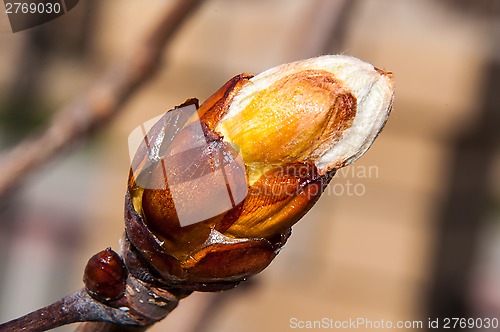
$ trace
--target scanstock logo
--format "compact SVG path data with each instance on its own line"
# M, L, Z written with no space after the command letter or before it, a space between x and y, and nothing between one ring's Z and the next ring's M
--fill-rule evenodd
M163 115L151 119L134 129L130 134L128 140L132 174L136 186L145 190L156 190L163 191L172 201L181 227L191 225L221 214L232 209L244 200L247 195L248 190L244 163L241 154L235 149L223 148L224 144L207 136L199 119L196 106L193 104L181 106L169 111Z
M46 23L63 15L72 9L78 4L79 0L3 0L5 8L0 15L0 27L5 27L6 25L5 21L8 19L12 32L18 32Z

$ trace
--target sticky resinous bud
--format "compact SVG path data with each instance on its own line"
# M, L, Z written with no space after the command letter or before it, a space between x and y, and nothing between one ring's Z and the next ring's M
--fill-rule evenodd
M198 108L196 100L191 100L165 114L150 130L141 144L133 160L126 202L127 239L168 283L191 284L193 289L204 290L201 284L237 281L260 271L268 265L289 236L291 227L314 205L337 169L355 161L369 148L385 124L393 103L393 76L354 57L330 55L278 66L255 76L244 74L234 77Z

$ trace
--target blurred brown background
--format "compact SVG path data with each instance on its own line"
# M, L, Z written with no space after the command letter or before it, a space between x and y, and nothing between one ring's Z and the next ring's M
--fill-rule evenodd
M127 136L136 126L193 96L204 100L231 77L241 72L257 73L278 64L328 53L341 53L356 56L394 74L396 81L396 102L388 124L370 151L355 164L338 173L317 205L294 228L292 237L271 266L247 284L222 294L195 294L184 300L172 314L150 331L289 331L291 318L303 320L363 318L390 321L423 321L437 317L500 317L500 58L500 0L451 1L373 0L338 1L334 0L207 0L182 26L164 52L163 67L126 105L122 112L107 127L45 165L0 203L0 321L9 320L56 300L82 286L81 275L88 257L109 246L116 248L123 229L123 201L129 164ZM0 146L5 152L32 131L42 128L58 108L88 90L107 68L133 50L159 10L172 1L84 1L64 16L42 26L14 34L6 31L0 33Z

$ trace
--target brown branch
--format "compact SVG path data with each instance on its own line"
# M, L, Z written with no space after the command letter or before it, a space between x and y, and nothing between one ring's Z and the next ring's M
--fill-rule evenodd
M75 293L56 302L46 307L39 309L24 316L0 325L0 332L7 331L13 332L22 331L41 331L54 328L66 324L77 322L78 318L75 311L67 312L67 308L74 305L78 300L78 293Z
M81 332L99 331L103 332L124 331L136 332L145 331L148 327L166 317L177 305L180 299L188 296L191 292L177 292L171 293L167 290L157 288L144 282L139 281L135 277L128 275L124 294L116 300L103 302L89 295L88 291L83 289L48 306L27 314L21 317L0 325L0 332L44 331L65 325L78 322L85 322L76 331Z
M72 323L84 321L103 320L120 320L124 322L135 322L126 313L114 308L109 307L91 298L85 290L81 290L60 300L46 307L37 310L19 318L0 325L0 332L40 331L44 331ZM115 324L105 324L109 326Z
M144 82L151 78L159 66L162 53L165 46L185 20L203 0L179 0L158 15L158 19L152 24L151 29L136 47L130 56L111 68L105 76L85 95L74 102L62 108L55 116L45 131L27 138L12 150L0 156L0 200L8 192L14 188L35 169L78 139L84 138L95 129L100 127L121 110L123 105Z

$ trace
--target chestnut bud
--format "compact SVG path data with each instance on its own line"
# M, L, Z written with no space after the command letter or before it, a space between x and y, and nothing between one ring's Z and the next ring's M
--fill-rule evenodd
M88 262L85 268L83 280L87 291L91 296L101 301L107 301L114 300L121 297L124 294L127 274L124 264L120 256L110 248L107 248L91 257Z
M126 241L131 253L124 258L131 273L140 278L149 278L170 287L206 291L229 288L268 266L289 237L293 225L314 205L337 170L353 162L367 150L383 127L392 108L393 96L392 75L358 59L346 56L324 56L275 67L256 76L244 74L234 77L198 108L194 98L166 113L150 130L139 147L132 163L125 206Z

